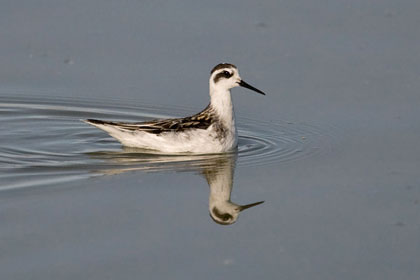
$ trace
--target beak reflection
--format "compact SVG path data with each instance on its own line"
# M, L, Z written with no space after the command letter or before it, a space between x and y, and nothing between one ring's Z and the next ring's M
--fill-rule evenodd
M243 211L244 210L258 205L264 203L264 201L258 201L260 202L256 202L251 204L243 205L239 207L239 211Z

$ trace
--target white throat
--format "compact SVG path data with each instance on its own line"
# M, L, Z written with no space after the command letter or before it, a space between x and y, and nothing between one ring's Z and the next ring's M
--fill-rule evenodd
M235 119L233 105L230 90L225 88L215 86L214 84L210 83L210 103L212 107L216 112L220 118L221 121L229 128L234 129L235 125Z

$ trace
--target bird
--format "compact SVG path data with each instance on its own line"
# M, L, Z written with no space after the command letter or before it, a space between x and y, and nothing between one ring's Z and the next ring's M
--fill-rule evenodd
M235 123L235 115L230 91L232 88L240 86L264 95L265 93L242 80L239 74L238 68L234 65L229 63L220 63L213 68L210 73L209 86L210 101L207 107L200 112L194 115L182 118L175 118L142 122L123 122L109 121L94 119L86 119L85 122L105 131L120 142L124 146L143 149L159 153L170 154L180 154L184 153L207 154L232 152L237 148L238 142L238 135Z

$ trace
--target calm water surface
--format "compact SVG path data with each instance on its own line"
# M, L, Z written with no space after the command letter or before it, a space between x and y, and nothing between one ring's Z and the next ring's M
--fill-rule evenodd
M94 118L113 120L144 121L159 118L168 118L191 114L192 111L184 108L168 108L155 106L120 104L114 100L102 101L79 99L61 99L54 97L46 97L34 99L29 96L2 96L0 106L0 119L4 128L0 144L0 152L2 164L0 190L60 183L71 180L84 179L94 176L137 170L148 172L155 171L200 171L202 166L207 166L206 162L226 155L199 155L169 156L154 154L149 151L122 147L118 142L106 134L83 123L81 119ZM248 119L239 119L239 125L238 166L253 166L301 159L320 152L327 147L329 139L320 128L313 125L282 122L271 122Z
M0 198L0 279L120 279L260 279L369 280L420 279L420 85L419 26L420 2L408 0L296 1L238 1L158 1L53 1L3 0L0 11ZM190 115L204 108L208 101L208 78L211 68L222 61L237 64L242 78L268 94L262 97L236 87L232 92L240 138L238 151L232 155L168 156L124 148L105 133L79 120L87 118L134 121Z
M80 121L85 118L136 121L187 115L194 112L190 108L154 106L104 100L100 101L83 98L59 98L46 94L33 98L28 91L3 89L0 101L0 120L2 124L0 186L3 227L1 231L3 252L12 252L2 256L7 275L26 275L26 271L42 269L37 274L58 277L64 269L66 276L122 274L129 278L140 267L142 272L159 278L173 272L180 277L185 274L177 269L186 262L193 263L195 274L206 270L209 275L223 275L248 271L247 266L259 264L252 277L265 274L278 275L278 264L291 275L300 269L313 270L310 260L324 267L318 274L325 275L325 268L339 259L350 262L357 254L365 255L356 264L366 270L370 270L367 259L403 261L414 264L417 250L419 187L408 183L398 187L402 172L396 170L384 175L381 161L376 161L377 167L368 167L369 148L350 146L351 154L343 155L344 130L328 125L259 120L238 116L239 142L238 151L230 154L169 156L154 154L144 150L125 148L105 133ZM390 182L378 185L371 179L381 173ZM364 167L356 172L352 164L359 164ZM355 150L365 150L361 159ZM158 263L165 265L164 271L160 272ZM99 268L111 264L113 269ZM374 173L363 173L365 167ZM372 185L358 184L362 180ZM415 273L415 265L408 269ZM376 257L378 249L383 255ZM80 266L86 270L78 273Z

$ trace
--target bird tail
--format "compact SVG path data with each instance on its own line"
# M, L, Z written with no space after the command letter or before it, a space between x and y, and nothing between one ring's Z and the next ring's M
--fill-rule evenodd
M87 123L95 126L102 125L113 125L114 123L109 121L105 121L94 119L84 119L86 120L81 120Z

